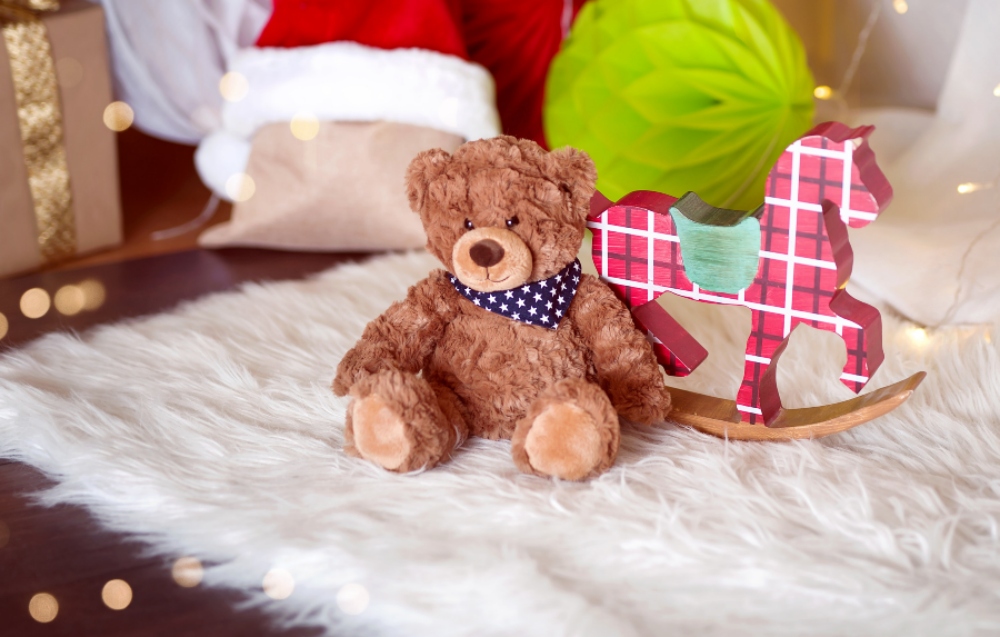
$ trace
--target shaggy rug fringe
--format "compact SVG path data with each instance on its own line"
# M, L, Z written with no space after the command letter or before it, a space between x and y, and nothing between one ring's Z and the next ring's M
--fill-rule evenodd
M413 252L341 267L307 281L251 285L184 305L171 312L93 330L82 335L54 334L0 357L0 455L33 464L59 481L41 500L87 505L108 527L137 534L164 556L194 555L211 564L205 584L241 589L283 623L324 625L329 635L975 635L1000 633L1000 351L982 328L937 329L923 342L910 326L886 315L887 362L871 384L877 388L924 368L930 376L906 405L882 419L831 438L791 443L746 443L718 440L678 426L625 427L618 463L605 476L579 485L518 474L506 443L471 439L449 464L417 475L397 476L341 453L345 401L328 390L336 364L370 321L435 264L426 254ZM851 395L833 379L843 345L827 337L790 359L779 380L791 404L819 404ZM296 589L286 600L270 600L261 590L262 576L276 566L293 575ZM685 386L720 392L733 385L716 359ZM359 615L338 606L338 592L348 583L362 584L371 600Z

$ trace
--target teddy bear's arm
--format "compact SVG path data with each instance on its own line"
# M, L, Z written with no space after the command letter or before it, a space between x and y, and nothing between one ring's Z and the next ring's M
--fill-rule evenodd
M333 385L334 393L339 396L346 395L353 384L365 377L382 370L398 370L416 373L422 369L433 352L446 326L455 314L453 300L456 294L443 271L437 271L410 288L405 299L393 304L380 316L367 325L360 340L344 357L338 366Z
M593 276L583 274L569 314L593 355L593 360L599 382L619 414L630 421L648 424L664 419L670 408L670 396L664 385L662 375L651 346L644 336L636 327L626 307L605 284Z

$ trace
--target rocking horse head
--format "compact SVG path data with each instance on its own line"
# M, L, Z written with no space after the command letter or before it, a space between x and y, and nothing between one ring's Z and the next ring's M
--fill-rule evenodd
M828 122L815 127L789 146L776 162L767 179L765 191L765 202L794 202L806 210L818 210L827 201L839 207L842 220L851 227L860 228L874 220L892 199L892 188L875 160L875 156L868 143L868 138L875 128L871 126L852 128L838 122Z

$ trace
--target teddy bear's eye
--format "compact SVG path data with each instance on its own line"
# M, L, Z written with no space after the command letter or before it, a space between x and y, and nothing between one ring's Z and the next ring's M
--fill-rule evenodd
M519 219L516 215L505 221L507 222L506 223L507 228L511 228L515 226L519 223Z
M472 230L475 227L472 221L468 219L465 219L464 223L464 227L468 230Z

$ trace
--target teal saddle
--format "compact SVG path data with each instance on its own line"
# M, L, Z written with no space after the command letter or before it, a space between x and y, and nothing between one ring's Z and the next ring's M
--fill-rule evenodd
M680 241L681 257L685 272L689 280L703 289L716 292L735 294L749 287L753 282L758 271L761 242L760 216L763 212L763 205L750 212L718 208L706 203L695 192L688 192L674 203L669 210Z

